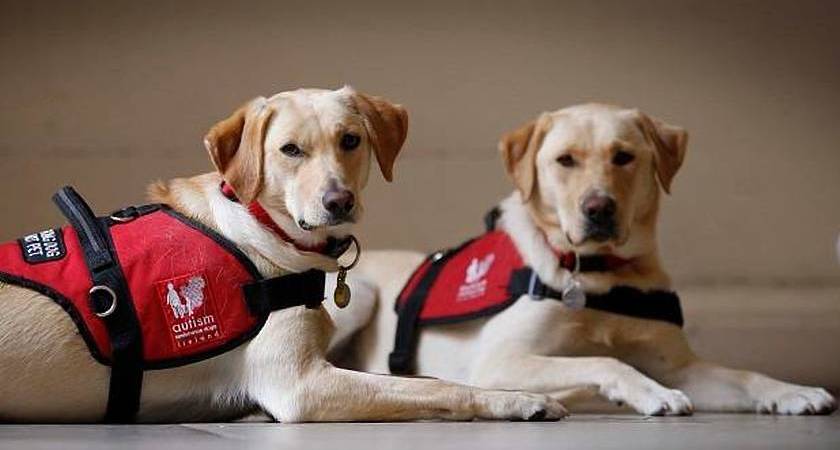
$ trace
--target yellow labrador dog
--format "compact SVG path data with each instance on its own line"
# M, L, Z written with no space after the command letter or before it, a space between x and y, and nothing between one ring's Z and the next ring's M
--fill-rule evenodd
M560 395L570 401L573 394L598 394L611 401L627 404L644 415L689 414L694 410L794 414L828 413L836 408L836 402L826 390L781 382L760 374L722 367L696 358L678 324L682 319L678 305L660 320L632 315L633 310L652 308L648 313L663 316L656 306L630 303L655 300L645 297L614 298L613 292L668 292L671 284L658 256L655 232L660 194L668 191L686 152L687 131L654 119L637 110L598 104L584 104L542 114L534 121L504 136L499 145L505 167L518 189L500 203L497 228L507 234L526 265L550 289L560 293L579 282L588 299L605 294L616 311L630 311L626 315L549 299L537 301L528 295L516 296L509 306L491 316L443 326L421 326L415 355L416 373L488 388L517 389ZM339 318L336 348L342 345L360 328L354 365L361 370L387 372L398 320L392 306L411 275L426 257L409 251L368 252L353 282L374 287L380 303L377 309L375 299L356 299L349 313ZM486 288L476 281L501 259L497 254L495 260L477 258L467 268L459 299L468 302L475 288ZM562 254L576 254L579 262L586 258L618 262L601 269L572 274L559 259ZM430 258L433 263L446 255L437 254Z
M374 155L385 178L391 181L394 162L407 134L407 114L402 107L346 87L338 90L302 89L254 99L210 130L204 141L218 172L157 183L150 188L151 198L200 223L235 244L265 278L314 269L336 271L336 258L311 250L331 238L347 237L362 211L361 196ZM221 355L179 367L145 372L136 420L144 422L226 420L260 409L281 422L322 421L441 419L558 419L566 413L560 403L546 395L472 388L432 379L406 378L360 373L333 367L324 357L334 325L324 308L306 305L271 312L256 337ZM108 398L109 368L93 359L68 314L47 296L19 285L0 283L0 420L35 422L90 422L102 420ZM257 200L281 231L274 232L243 206ZM223 182L231 187L240 202L232 201L220 187ZM181 302L170 285L169 298Z

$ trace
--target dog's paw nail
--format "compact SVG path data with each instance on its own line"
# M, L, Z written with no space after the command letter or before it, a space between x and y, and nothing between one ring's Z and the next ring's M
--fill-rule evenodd
M527 421L541 421L545 420L547 415L547 411L543 409L537 411L527 418Z

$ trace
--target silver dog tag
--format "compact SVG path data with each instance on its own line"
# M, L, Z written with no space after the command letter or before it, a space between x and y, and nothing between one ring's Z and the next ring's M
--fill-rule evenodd
M585 293L581 284L576 278L571 277L568 282L564 287L562 293L562 303L571 309L576 310L584 308L586 303L586 298Z

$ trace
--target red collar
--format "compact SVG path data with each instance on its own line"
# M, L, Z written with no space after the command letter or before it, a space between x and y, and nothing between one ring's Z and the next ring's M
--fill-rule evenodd
M583 272L606 272L615 270L629 263L631 260L611 254L580 255L573 251L566 252L557 250L551 245L545 232L541 231L547 244L558 259L560 267L572 272L576 271Z
M273 220L265 209L259 202L253 201L246 206L251 215L261 224L283 240L292 244L300 251L313 252L326 254L329 246L327 242L316 245L307 245L301 244L295 241ZM239 201L232 187L225 182L222 182L221 187L222 194L231 201L239 202Z

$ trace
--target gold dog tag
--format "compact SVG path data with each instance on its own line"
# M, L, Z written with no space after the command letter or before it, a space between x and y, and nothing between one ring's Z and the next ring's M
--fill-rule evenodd
M336 286L334 293L334 301L336 306L342 309L348 306L351 298L351 291L349 287L345 282L347 273L347 269L340 268L337 275Z
M336 282L336 287L334 293L334 301L336 306L342 309L348 306L351 299L351 291L346 281L347 272L354 267L358 263L361 253L361 247L355 236L350 235L349 238L352 239L352 244L355 244L356 248L356 253L352 262L347 266L338 265L338 270Z

